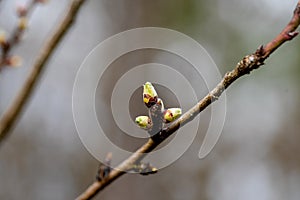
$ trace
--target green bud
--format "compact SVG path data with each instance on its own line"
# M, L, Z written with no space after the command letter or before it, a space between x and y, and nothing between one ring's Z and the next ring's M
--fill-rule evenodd
M165 109L164 115L164 119L166 123L172 122L173 121L179 117L181 116L182 112L181 108L170 108L166 110Z
M158 96L156 91L155 90L155 89L151 83L150 82L146 82L143 86L143 100L147 107L150 107L157 102L157 96Z
M143 129L147 129L146 130L151 128L152 124L151 119L147 116L139 116L137 117L136 117L135 121L138 126Z
M145 175L154 174L158 172L158 169L154 167L149 163L138 163L140 164L133 165L132 169L133 171L141 174L141 175Z

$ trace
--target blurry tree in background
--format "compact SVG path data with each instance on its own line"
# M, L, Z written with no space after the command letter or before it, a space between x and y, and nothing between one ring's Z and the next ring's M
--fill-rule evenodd
M76 131L72 114L72 89L77 70L85 57L97 44L112 35L132 28L149 26L170 28L189 35L205 47L218 66L222 74L232 69L243 56L252 52L260 45L273 38L285 25L289 20L297 1L269 1L223 0L201 1L193 0L161 1L133 0L129 1L109 0L97 1L89 0L82 8L74 25L62 41L52 57L29 103L10 136L0 147L0 199L73 199L83 191L95 178L99 162L91 156L81 143ZM197 156L210 115L209 110L201 113L200 131L193 144L178 161L154 175L145 177L134 175L129 175L120 179L102 192L94 199L208 199L212 200L224 199L259 199L266 200L283 199L298 200L300 195L300 145L299 126L300 112L299 89L300 77L299 37L282 47L266 62L266 66L233 84L227 91L227 116L222 135L216 147L208 157L200 161ZM21 68L6 68L0 71L0 113L4 112L22 85L39 50L53 29L61 19L70 1L49 1L46 5L37 7L31 16L28 29L24 35L24 40L13 50L13 54L20 55L24 60ZM0 28L9 32L13 30L18 18L15 15L15 5L26 1L15 1L1 0L0 5ZM121 64L130 65L135 62L149 61L150 57L143 57L141 51L124 58Z

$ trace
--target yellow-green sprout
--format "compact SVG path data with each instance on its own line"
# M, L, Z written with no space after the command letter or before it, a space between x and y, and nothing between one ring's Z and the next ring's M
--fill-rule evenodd
M154 87L150 82L146 82L143 86L143 100L147 107L151 107L153 105L157 102L157 96L158 96L156 91Z
M164 115L164 119L166 123L172 122L173 121L179 117L181 116L182 112L183 111L179 108L170 108L166 110L165 109Z
M152 124L151 119L147 116L139 116L137 117L136 117L135 121L138 126L143 129L147 129L146 130L151 128Z

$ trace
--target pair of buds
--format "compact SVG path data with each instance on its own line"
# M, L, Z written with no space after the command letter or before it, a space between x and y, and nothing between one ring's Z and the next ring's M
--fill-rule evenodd
M155 89L151 83L150 82L146 82L143 86L143 100L145 104L149 109L149 116L140 116L136 117L135 121L138 126L143 129L148 130L152 128L153 124L153 120L151 118L150 108L157 104L160 108L160 110L162 117L163 124L164 123L169 123L181 116L182 112L181 108L172 108L164 109L163 101L159 98Z

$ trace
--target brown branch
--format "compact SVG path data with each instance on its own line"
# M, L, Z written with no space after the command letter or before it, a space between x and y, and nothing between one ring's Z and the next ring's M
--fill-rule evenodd
M25 105L28 101L40 76L42 71L45 67L55 49L63 37L69 29L74 21L75 17L76 17L80 7L86 0L73 0L68 8L64 17L48 41L47 41L37 57L31 71L26 80L24 84L9 108L6 111L3 115L0 120L0 144L8 134L10 130L23 110Z
M263 65L268 56L284 43L294 38L299 32L294 32L299 25L300 21L300 0L299 0L292 19L282 32L264 47L262 46L258 48L256 52L250 55L246 56L236 65L235 69L225 74L225 75L221 82L206 96L200 101L192 108L172 124L168 127L162 130L156 137L150 138L146 144L145 144L122 163L116 168L120 170L113 169L110 173L106 178L100 181L96 181L89 186L77 199L82 200L90 199L112 182L122 175L126 173L126 171L130 170L131 166L141 161L146 155L145 153L149 153L159 145L163 141L182 126L190 121L198 114L212 103L217 100L226 88L230 86L233 82L243 75L248 74L254 69L256 69L262 65Z

